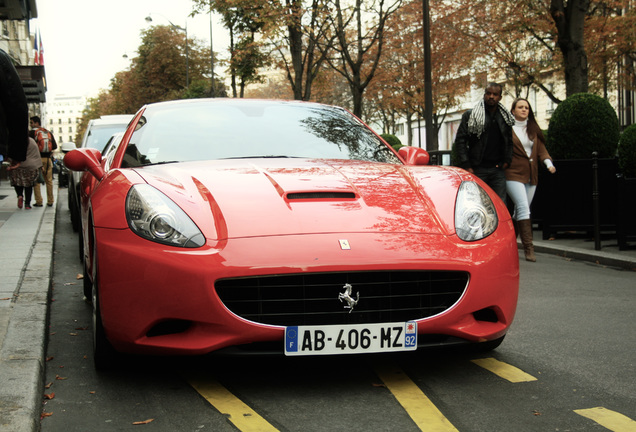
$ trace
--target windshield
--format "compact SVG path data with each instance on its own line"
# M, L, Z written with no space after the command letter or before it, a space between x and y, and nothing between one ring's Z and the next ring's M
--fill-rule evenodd
M339 108L310 104L252 102L243 103L227 102L161 105L147 109L129 143L123 163L125 168L160 163L238 158L277 157L343 159L396 163L401 163L393 152L373 133L363 124L345 110Z
M88 135L84 142L84 147L89 148L94 148L103 151L111 136L116 133L125 130L128 124L113 124L111 125L94 125L87 131Z

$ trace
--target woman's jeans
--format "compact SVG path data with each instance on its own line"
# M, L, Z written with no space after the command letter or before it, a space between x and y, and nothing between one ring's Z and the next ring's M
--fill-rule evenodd
M533 199L536 189L536 185L532 185L528 183L523 183L516 181L506 181L506 186L507 192L514 204L513 219L517 221L522 220L530 219L530 205Z

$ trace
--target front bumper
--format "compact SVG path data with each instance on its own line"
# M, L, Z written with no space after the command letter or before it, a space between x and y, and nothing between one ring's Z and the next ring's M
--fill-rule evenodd
M418 334L423 335L443 335L473 342L488 341L500 338L505 334L514 317L517 301L519 278L517 247L511 227L505 226L481 242L465 243L454 236L397 234L321 234L232 239L217 243L209 243L200 249L184 249L164 246L144 240L127 230L96 229L97 250L99 274L98 278L103 322L108 338L116 349L124 352L154 354L205 354L222 348L261 342L279 342L283 350L284 326L258 323L241 318L228 310L216 293L215 284L218 279L241 278L290 274L407 271L434 271L465 272L469 274L468 285L455 304L441 313L418 320ZM346 239L351 249L341 249L341 239Z

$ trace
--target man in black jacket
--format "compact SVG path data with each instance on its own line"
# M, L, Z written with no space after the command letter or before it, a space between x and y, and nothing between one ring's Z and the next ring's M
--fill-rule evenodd
M8 159L12 165L17 165L26 159L26 154L28 143L28 108L26 98L23 90L21 81L10 57L7 53L0 49L0 153L4 159Z
M476 175L492 188L501 198L505 203L506 197L506 183L504 171L510 164L512 159L512 127L514 123L514 116L500 103L502 96L502 85L495 83L489 83L486 88L483 99L472 109L463 114L454 144L459 166Z

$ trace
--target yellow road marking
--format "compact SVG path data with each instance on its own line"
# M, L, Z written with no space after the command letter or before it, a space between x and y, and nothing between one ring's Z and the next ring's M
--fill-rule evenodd
M481 359L473 359L472 362L513 383L535 381L538 379L528 374L513 366L495 359L493 358L483 358Z
M457 432L457 430L444 416L415 383L413 383L403 371L396 367L384 365L376 365L375 368L376 373L420 429L429 432Z
M594 421L600 425L614 432L632 432L636 431L636 421L635 421L624 415L607 409L603 407L597 407L595 408L574 410L575 413L588 418Z
M199 393L213 406L221 413L228 416L228 419L241 431L246 432L279 431L248 406L230 392L215 380L211 378L203 379L196 379L186 376L186 378L192 387Z

